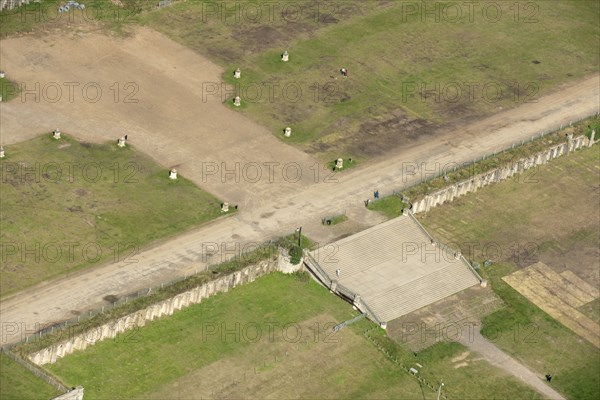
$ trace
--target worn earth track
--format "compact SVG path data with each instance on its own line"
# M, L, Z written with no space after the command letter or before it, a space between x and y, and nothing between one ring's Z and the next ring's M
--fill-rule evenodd
M513 375L534 388L547 399L558 400L565 400L565 398L555 390L544 382L541 377L519 362L505 353L481 335L478 329L475 329L471 335L464 335L465 337L461 339L461 343L470 349L478 353L482 356L491 364Z

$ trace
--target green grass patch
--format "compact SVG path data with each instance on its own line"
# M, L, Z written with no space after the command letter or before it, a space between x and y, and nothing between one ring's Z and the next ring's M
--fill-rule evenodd
M126 398L162 399L174 390L187 398L200 395L208 398L213 391L227 398L251 397L262 398L271 393L283 398L297 397L308 398L416 398L435 399L435 393L429 389L420 387L417 380L375 346L372 342L384 343L402 357L413 357L412 353L385 337L385 333L364 319L332 335L331 326L357 315L352 308L313 281L275 273L260 278L254 282L215 296L175 314L149 323L135 332L98 343L83 352L75 352L47 368L70 384L85 386L87 399ZM460 369L454 369L449 358L462 351L462 347L440 348L422 356L428 379L434 382L442 375L452 398L485 398L490 388L501 398L536 398L534 393L523 384L481 361ZM293 333L282 327L294 325ZM362 334L368 328L370 340ZM287 377L293 373L295 378L290 381ZM239 383L225 385L234 380Z
M268 260L275 261L278 254L278 246L290 245L288 241L284 238L272 244L262 246L254 250L235 257L228 261L220 264L210 270L204 271L168 285L153 290L150 294L146 294L127 302L120 300L113 308L107 307L105 312L96 311L95 315L88 319L51 330L40 337L34 338L30 341L16 345L13 349L24 357L32 353L63 341L69 335L75 335L98 327L108 322L143 309L151 305L173 297L181 293L191 290L204 284L263 261ZM306 237L306 243L311 242ZM298 276L302 281L304 278Z
M597 378L600 370L600 351L591 344L581 338L533 304L502 280L501 277L517 269L512 265L497 265L483 273L485 278L489 280L496 294L507 304L507 308L494 312L482 320L482 334L502 349L543 374L549 373L553 375L552 386L572 399L597 399L600 392L600 383Z
M329 217L326 217L322 219L322 224L329 226L331 226L339 224L344 222L348 220L348 217L344 214L340 214L338 215L333 216Z
M540 260L552 267L565 266L584 279L590 279L591 284L596 284L593 271L589 268L598 261L595 255L598 247L599 229L597 221L589 216L598 213L598 174L600 162L598 147L594 146L573 153L536 168L528 178L508 180L459 198L450 204L439 206L419 218L433 235L448 243L454 243L469 260L480 262L489 259L493 261L493 265L479 269L482 276L489 281L493 290L505 303L506 307L484 318L482 332L500 348L541 375L553 373L552 386L570 399L596 399L600 393L600 384L597 377L600 366L600 351L537 307L503 281L502 277ZM591 313L598 304L589 303Z
M425 131L429 133L450 121L483 116L533 101L568 81L593 74L600 59L597 50L599 5L594 1L563 1L531 3L526 11L520 3L518 11L512 3L500 2L502 17L492 23L481 8L470 18L465 8L457 21L449 22L423 12L426 7L440 9L446 4L433 2L418 5L409 14L406 2L390 2L383 4L362 1L320 2L320 12L315 12L315 3L303 3L293 22L283 11L285 3L278 4L269 19L265 8L259 21L246 18L243 10L226 15L218 10L235 7L236 2L187 2L141 15L140 22L158 30L226 67L224 80L233 83L232 72L240 66L243 78L235 82L242 97L250 104L241 111L267 126L278 136L284 127L291 126L294 132L289 141L328 160L336 158L341 154L369 157L402 145L405 139ZM286 48L290 54L290 62L282 63L280 55ZM339 72L341 66L349 69L349 78L343 78ZM556 54L560 54L564 62L555 63Z
M6 355L0 352L0 398L3 400L47 400L55 397L61 394L58 390L33 374Z
M345 157L347 158L342 158L343 160L343 168L341 169L336 169L337 159L328 162L327 165L328 169L336 173L341 173L347 170L355 167L359 165L360 165L362 160L350 157Z
M251 323L259 324L263 333L268 331L267 323L271 321L282 325L303 321L314 313L327 312L339 320L351 317L354 311L344 303L337 301L313 282L304 283L281 274L271 274L260 278L256 283L236 287L226 295L218 294L197 305L185 309L171 316L152 322L137 332L135 341L124 342L120 339L103 341L83 352L76 352L47 368L70 383L79 382L86 388L86 397L90 399L123 398L142 398L143 394L151 391L186 373L210 364L223 357L232 357L251 344L232 335L229 340L221 338L221 333L208 335L207 327L233 327L237 324L245 325ZM103 365L99 371L93 366ZM152 360L162 360L159 364Z
M2 227L1 238L3 254L1 292L4 296L48 279L108 261L134 261L140 249L151 242L171 236L221 216L220 201L181 176L176 180L168 180L168 170L131 147L117 148L116 143L92 144L78 141L67 135L57 141L47 134L40 137L5 148L7 157L0 161L2 190L0 194Z
M396 195L390 196L374 200L369 202L368 209L370 210L379 212L391 219L396 217L402 215L404 209L410 206L403 201L400 196Z

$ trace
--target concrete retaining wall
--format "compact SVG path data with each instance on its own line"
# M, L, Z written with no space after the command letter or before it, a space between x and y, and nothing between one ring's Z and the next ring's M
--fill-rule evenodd
M49 347L31 354L27 357L37 365L41 365L55 363L57 359L72 353L77 350L83 350L102 340L115 338L119 334L131 329L144 326L147 321L151 321L167 315L171 315L176 311L194 304L198 304L204 299L208 298L215 294L225 292L237 286L252 282L259 277L279 270L278 260L268 260L245 268L232 274L225 276L163 301L149 306L143 309L82 333L71 336L67 339Z
M515 163L480 174L427 195L424 198L413 203L412 211L414 214L428 211L432 208L447 202L451 202L456 198L465 194L477 191L480 188L495 182L500 182L538 165L544 164L551 160L583 147L591 146L594 143L584 136L580 136L570 140L566 143L562 143L551 147L537 154L522 159Z

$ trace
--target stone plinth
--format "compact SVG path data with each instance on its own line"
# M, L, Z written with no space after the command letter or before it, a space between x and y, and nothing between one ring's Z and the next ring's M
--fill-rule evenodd
M284 136L286 137L290 137L292 132L292 129L290 127L286 127L284 131Z
M224 212L228 212L229 210L229 204L226 202L221 205L221 211Z
M338 170L343 168L343 160L342 158L338 158L336 161L336 163L335 168L338 169Z
M241 98L238 96L237 95L234 99L234 106L238 107L241 106Z
M61 138L61 133L58 128L53 131L53 138L57 140Z
M118 147L125 147L126 143L126 141L124 137L122 137L118 139L118 144L117 142Z
M234 78L239 79L241 78L241 72L240 68L237 68L234 72Z
M169 178L174 180L177 179L177 170L175 169L171 169L169 173Z
M281 57L282 57L282 61L284 62L288 62L289 60L289 54L287 50L285 51L284 52Z

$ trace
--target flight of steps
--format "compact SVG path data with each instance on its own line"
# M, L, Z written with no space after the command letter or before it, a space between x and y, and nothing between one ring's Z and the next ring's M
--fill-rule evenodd
M463 259L457 259L440 245L432 246L430 237L414 218L404 215L343 239L325 248L310 252L318 264L331 280L339 280L339 285L345 285L353 292L361 295L362 301L383 321L389 321L447 297L479 283L479 279ZM385 268L390 280L380 281L381 267ZM373 291L374 282L381 286L379 291ZM427 253L421 253L422 246L426 248ZM340 277L336 276L336 269L340 269ZM394 270L389 272L392 265ZM425 254L424 261L421 254Z
M472 273L467 266L461 263L455 263L446 267L401 286L380 294L373 298L365 300L378 316L385 321L389 321L416 310L466 289L479 283L477 279Z
M406 216L403 216L379 225L334 243L335 251L329 251L325 248L311 252L319 264L330 276L335 276L335 270L339 268L342 272L342 279L364 271L398 257L399 250L412 250L414 245L418 246L429 245L430 239L417 224Z

